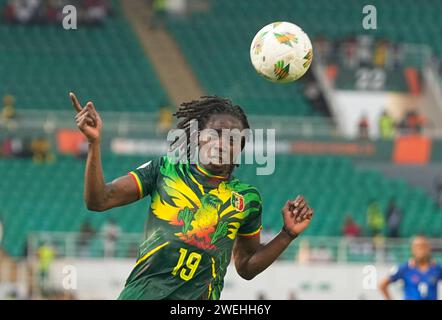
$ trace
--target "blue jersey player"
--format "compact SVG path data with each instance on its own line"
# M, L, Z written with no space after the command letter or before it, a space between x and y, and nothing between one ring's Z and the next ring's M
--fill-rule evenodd
M413 257L408 262L396 267L389 277L383 280L380 285L380 289L386 299L391 299L391 296L388 290L388 286L392 283L401 280L403 283L404 297L405 300L437 300L438 283L442 278L442 266L431 260L431 247L429 241L423 236L418 236L413 239L411 247Z

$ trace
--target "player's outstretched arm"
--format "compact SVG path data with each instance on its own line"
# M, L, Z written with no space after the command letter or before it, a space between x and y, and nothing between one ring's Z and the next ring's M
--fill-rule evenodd
M77 113L75 117L76 123L80 131L84 134L88 141L89 147L85 171L84 198L88 209L94 211L103 211L133 202L137 200L139 196L137 187L130 176L124 176L106 184L104 180L101 159L100 143L102 126L102 121L92 102L88 102L86 106L82 108L74 93L70 93L70 97Z
M391 282L389 278L386 278L382 280L379 285L379 289L383 295L386 300L392 300L392 298L388 289L388 285L389 286Z
M288 200L282 210L284 223L284 227L277 236L265 245L261 245L259 236L250 238L246 237L238 236L235 242L234 251L234 256L235 266L239 275L247 280L253 279L257 275L263 271L273 263L295 238L307 228L313 215L313 210L308 205L303 196L299 196L294 200Z

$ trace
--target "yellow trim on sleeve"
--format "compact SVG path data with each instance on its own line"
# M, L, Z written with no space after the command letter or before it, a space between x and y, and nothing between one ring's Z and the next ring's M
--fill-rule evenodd
M245 237L252 237L259 234L263 228L262 225L255 231L250 233L236 233L239 235Z
M138 188L139 196L140 199L144 197L144 194L142 185L141 181L139 177L135 172L132 171L128 173L134 178L134 179L136 183Z
M166 246L171 242L169 241L166 242L156 247L145 254L137 261L135 266L139 265L139 264L147 259L152 255L161 249Z

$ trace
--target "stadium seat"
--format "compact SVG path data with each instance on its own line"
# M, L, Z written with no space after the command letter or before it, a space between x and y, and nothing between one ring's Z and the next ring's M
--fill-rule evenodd
M378 199L384 211L391 196L394 196L399 206L404 212L404 218L401 227L402 236L410 236L425 229L429 235L440 235L442 231L442 212L436 209L433 200L420 189L412 187L401 180L393 180L383 177L379 172L356 169L348 158L280 155L276 159L276 168L274 174L267 176L257 176L254 165L242 165L237 171L237 177L256 186L260 190L263 200L263 224L265 229L277 231L281 228L280 209L287 199L299 194L304 194L315 210L315 218L305 235L339 236L346 215L351 215L360 226L365 226L367 204L370 199ZM95 230L99 231L108 217L114 218L124 232L139 233L143 231L149 203L148 198L127 206L114 209L105 215L88 211L83 203L83 161L66 156L60 156L53 164L36 164L29 160L20 159L16 160L0 159L0 170L2 177L0 181L1 216L5 225L5 236L3 245L10 255L19 256L24 253L27 234L44 231L59 231L74 232L79 230L83 222L88 220ZM135 156L119 156L106 154L103 158L105 177L109 180L125 174L130 170L145 162L146 158ZM93 242L91 252L102 255L99 239ZM125 249L119 248L116 253L122 256ZM45 187L41 188L41 181L45 181Z
M186 19L169 19L168 26L207 93L227 96L243 106L249 113L307 116L320 115L302 99L299 83L276 86L257 76L251 65L249 57L250 44L256 32L265 25L274 21L291 21L302 27L312 39L319 35L337 40L366 32L375 37L387 39L393 42L419 43L430 45L441 58L442 56L442 42L435 39L440 39L442 27L438 13L442 10L442 1L431 1L417 7L414 1L391 0L387 1L377 0L369 2L378 9L378 30L365 30L361 27L362 9L368 3L363 0L348 1L344 0L331 1L327 0L304 1L282 0L265 1L257 0L239 1L235 0L211 1L208 12L196 12ZM411 64L415 62L405 61Z
M69 103L67 96L68 91L75 91L81 100L92 99L102 111L145 111L156 112L159 107L168 101L166 94L161 86L153 68L144 53L129 23L123 15L118 1L112 0L115 15L107 19L105 26L92 28L79 25L77 30L67 31L60 26L31 26L7 25L0 21L0 54L1 58L0 71L3 76L0 80L0 98L9 93L15 97L17 109L57 110L66 108ZM6 1L0 1L1 9Z

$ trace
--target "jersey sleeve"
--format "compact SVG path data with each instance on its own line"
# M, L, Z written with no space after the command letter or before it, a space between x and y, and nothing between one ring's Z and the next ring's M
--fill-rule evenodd
M246 216L244 221L238 230L238 235L245 237L251 237L259 235L259 234L262 229L262 202L261 197L259 193L256 189L252 189L254 190L244 196L246 203L245 208Z
M158 174L159 174L160 168L162 162L162 158L158 158L147 162L136 169L127 173L132 177L138 188L139 196L140 199L148 195L152 194L156 187Z
M389 277L388 277L390 282L395 282L404 278L404 275L407 264L402 264L404 265L397 266L392 268L390 271Z

